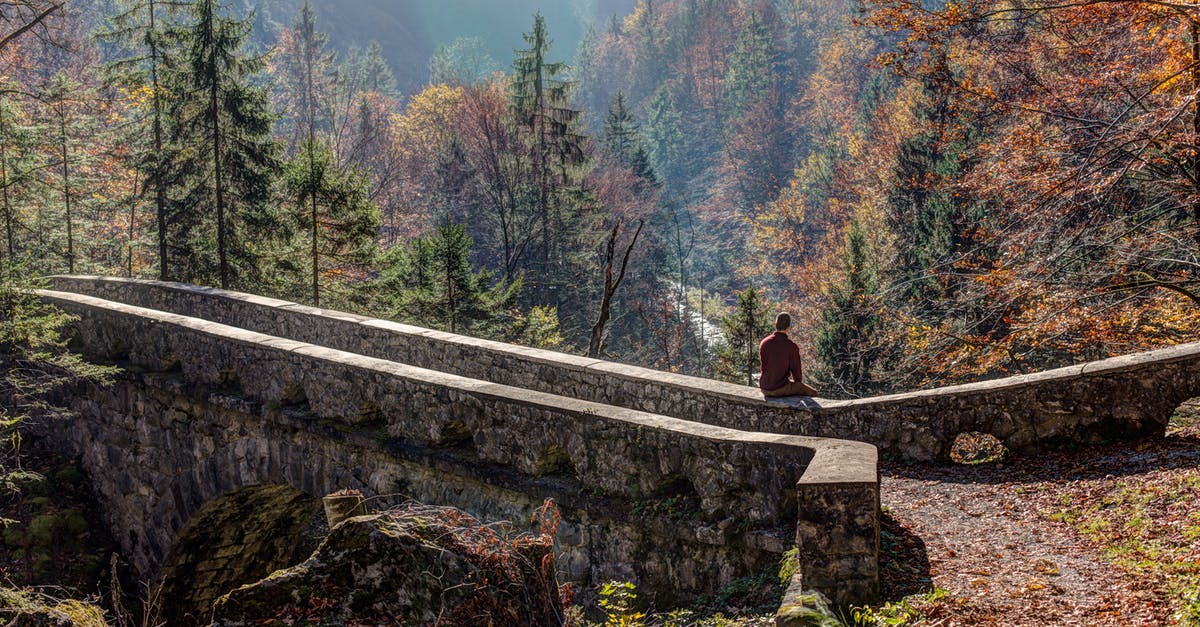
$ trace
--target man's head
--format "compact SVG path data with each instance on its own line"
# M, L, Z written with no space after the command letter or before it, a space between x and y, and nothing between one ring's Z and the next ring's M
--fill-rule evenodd
M789 329L791 322L791 317L789 313L784 312L777 315L775 322L775 329L778 331L785 332Z

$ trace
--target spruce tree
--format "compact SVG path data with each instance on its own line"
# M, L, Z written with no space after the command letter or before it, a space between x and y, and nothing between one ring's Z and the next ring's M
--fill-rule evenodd
M171 238L178 262L175 278L195 282L215 281L223 288L247 284L258 265L254 246L281 234L269 204L272 180L277 169L276 147L270 138L271 122L265 90L251 85L251 78L264 67L261 58L245 56L243 49L251 24L226 17L216 0L197 0L191 9L190 22L184 34L185 51L178 71L172 72L171 89L177 95L170 105L171 141L178 148L171 169L171 182L181 190L174 207Z
M521 286L519 279L510 283L494 281L492 273L485 270L475 271L469 260L473 242L462 225L444 225L430 235L412 240L408 245L392 249L387 253L378 284L385 312L392 317L457 333L468 333L485 336L495 335L512 309Z
M682 128L682 117L677 109L669 91L664 87L658 91L647 107L648 124L646 128L649 146L649 155L654 171L662 175L668 186L674 181L680 178L680 166L685 146L685 140Z
M876 335L880 322L878 311L879 286L865 231L855 218L850 224L846 236L840 283L833 284L830 289L830 301L821 313L822 322L816 333L816 352L822 366L816 378L845 395L863 396L877 389L872 372L880 356L880 349Z
M172 280L168 240L170 213L167 188L169 163L172 159L167 140L164 116L168 103L164 82L169 72L176 67L180 33L175 22L180 12L189 3L172 0L119 0L118 9L98 33L100 39L118 47L120 51L106 67L106 78L110 84L119 84L131 89L146 88L150 94L146 118L140 122L148 125L149 146L136 148L134 166L144 176L143 193L152 193L154 202L159 272L160 280Z
M452 43L440 45L429 60L430 84L446 84L456 86L470 86L480 83L499 70L500 66L487 51L483 39L478 37L458 37Z
M290 130L289 145L293 153L306 142L316 142L318 134L327 134L332 125L331 99L336 82L334 53L327 49L329 35L317 29L315 11L310 0L306 0L285 36L277 52L280 79L277 84L282 106L282 121Z
M47 142L42 148L47 162L56 164L53 177L47 177L48 186L56 191L45 200L54 210L37 212L43 225L36 229L41 235L39 239L47 249L42 251L42 258L53 256L65 260L67 273L75 274L80 254L78 238L80 213L79 198L85 196L84 181L80 172L88 168L89 152L83 148L84 138L95 136L98 124L89 103L92 91L59 71L51 80L44 93L38 96L44 113L41 120Z
M957 289L957 273L947 271L957 257L972 247L972 232L977 228L983 209L968 193L961 191L955 183L967 165L963 146L970 138L970 125L955 116L946 97L930 87L925 91L930 100L917 110L925 129L900 143L895 166L896 179L887 196L887 224L897 235L897 252L888 277L918 316L937 320L945 312L941 310Z
M716 352L716 370L718 378L734 382L744 382L748 385L755 386L754 375L759 369L758 343L772 330L767 315L766 307L760 291L751 286L738 294L737 304L733 313L722 318L721 329L723 340Z
M374 242L380 223L379 209L369 200L365 178L357 173L341 173L336 168L332 152L317 142L305 142L298 153L285 168L286 189L295 209L292 215L300 231L306 233L309 241L312 300L315 306L320 306L322 265L323 259L364 264L373 256Z
M38 142L41 135L37 127L32 124L28 113L5 82L0 84L6 87L0 93L0 217L4 234L3 261L14 268L20 255L24 253L18 245L18 234L25 226L22 208L32 202L35 190L36 174L42 167L42 161L37 154Z
M628 168L641 178L653 184L657 184L657 178L650 163L650 159L642 141L638 125L626 104L626 100L623 92L619 92L610 106L604 124L601 143L608 155L623 166Z
M770 34L755 11L750 11L749 18L740 30L735 46L729 56L728 66L724 80L725 100L730 119L735 119L742 114L748 104L762 99L770 94L775 79L771 61L772 53L772 44Z
M372 40L368 45L364 53L353 58L351 63L353 78L353 84L356 90L362 92L374 92L389 98L399 98L399 92L395 75L383 54L382 45L377 41Z
M565 64L547 60L551 42L543 16L539 13L534 16L533 30L523 36L529 47L517 51L509 91L511 109L527 149L530 172L529 188L523 194L539 226L534 274L537 278L534 286L537 297L544 303L548 301L550 292L562 283L566 268L562 258L562 242L572 239L565 227L576 227L579 208L579 188L586 160L584 149L586 138L579 130L580 111L570 107L571 84L561 77L566 69Z

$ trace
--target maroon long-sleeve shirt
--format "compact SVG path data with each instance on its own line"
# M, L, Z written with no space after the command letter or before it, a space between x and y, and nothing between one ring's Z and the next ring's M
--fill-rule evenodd
M795 382L802 382L802 374L799 350L798 346L788 338L786 333L777 331L761 341L759 347L761 376L759 382L760 390L769 391L775 390L789 383L789 374Z

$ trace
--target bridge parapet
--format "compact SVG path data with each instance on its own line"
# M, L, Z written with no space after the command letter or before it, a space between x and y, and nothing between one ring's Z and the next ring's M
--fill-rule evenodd
M794 537L822 558L801 561L801 573L838 601L861 602L878 594L878 482L875 447L863 443L777 434L753 433L464 377L256 332L215 322L71 293L43 292L44 299L79 317L76 327L82 350L157 371L177 371L183 380L257 402L265 407L304 406L312 415L309 426L319 431L345 431L396 456L414 458L412 450L466 445L470 457L497 474L518 473L514 486L567 485L580 501L616 503L627 512L632 505L669 499L695 499L697 511L684 513L680 531L666 533L761 556L749 561L772 563ZM656 582L693 593L687 586L711 586L715 582L695 575L721 566L682 556L674 567L687 576ZM853 542L829 526L848 517L857 519ZM859 491L848 500L828 498L820 486L840 489L856 485ZM623 549L624 564L636 562L629 553L645 549L636 543ZM367 491L384 493L387 486L366 484ZM593 555L593 575L604 572ZM186 523L186 512L168 519ZM306 483L300 489L330 488ZM284 421L280 413L261 415ZM857 560L840 559L854 551ZM360 318L361 328L373 328Z
M54 277L54 285L61 290L197 317L277 336L511 386L748 431L849 439L875 444L884 454L920 460L945 458L956 435L977 430L995 435L1013 449L1033 448L1052 440L1088 441L1161 433L1172 411L1185 399L1200 394L1200 343L1032 374L896 395L846 401L822 399L764 400L754 388L451 334L240 293L173 283L98 277Z

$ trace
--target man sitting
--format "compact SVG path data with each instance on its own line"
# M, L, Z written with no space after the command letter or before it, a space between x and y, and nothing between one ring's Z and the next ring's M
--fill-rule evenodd
M792 319L788 313L781 313L776 317L775 326L776 332L763 339L759 344L760 366L761 373L759 385L764 397L805 396L816 396L818 392L813 388L803 383L799 347L788 337L787 332Z

